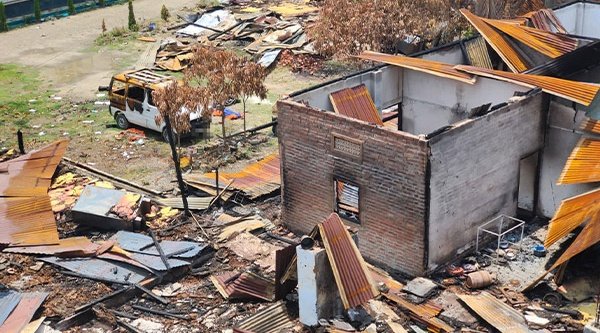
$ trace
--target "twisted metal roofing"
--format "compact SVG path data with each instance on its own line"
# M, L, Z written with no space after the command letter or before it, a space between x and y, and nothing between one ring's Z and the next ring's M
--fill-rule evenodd
M378 294L373 285L370 274L362 257L357 247L339 216L334 212L318 227L330 262L343 304L346 309L358 306L373 298Z
M487 322L499 331L503 333L529 333L530 331L524 318L520 313L508 305L486 292L482 292L478 295L457 295L466 305L474 311Z
M600 85L582 82L573 81L551 77L538 75L514 73L462 65L456 65L455 69L477 75L505 81L532 88L539 87L545 92L572 101L588 106L592 103L600 89Z
M582 123L581 128L582 130L593 133L598 134L600 134L600 121L593 120L588 118Z
M335 112L344 116L383 126L383 122L366 86L363 84L357 86L340 90L330 94L330 100L333 106Z
M548 232L544 246L548 248L557 241L567 235L594 215L600 212L600 188L588 192L563 200L560 205L549 225Z
M366 51L357 56L357 57L362 59L381 62L417 71L423 72L442 77L453 79L467 83L472 84L475 82L475 77L471 74L456 70L454 65L425 59L408 57L404 56L385 54L376 52Z
M559 178L557 183L558 185L596 182L600 182L600 140L588 138L582 138L578 143L571 153Z

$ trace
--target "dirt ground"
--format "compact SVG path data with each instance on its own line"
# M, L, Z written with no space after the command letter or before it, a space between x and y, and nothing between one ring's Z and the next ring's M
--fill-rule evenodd
M38 69L45 80L53 89L57 89L59 94L77 101L89 100L93 98L99 85L106 85L115 71L123 70L122 63L134 63L136 58L131 58L131 50L127 51L104 49L99 51L94 49L94 41L101 32L102 21L104 20L108 31L116 27L127 26L128 12L127 3L94 10L63 18L29 26L0 34L0 43L2 51L0 55L0 63L14 63ZM193 7L198 2L191 0L136 0L134 6L137 21L157 19L164 3L174 17L184 7Z

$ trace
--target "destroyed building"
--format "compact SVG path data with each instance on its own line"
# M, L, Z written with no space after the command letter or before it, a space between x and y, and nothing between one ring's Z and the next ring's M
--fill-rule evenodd
M427 273L474 246L478 226L501 214L516 216L518 212L551 218L563 199L591 190L590 183L559 187L556 182L570 153L582 136L579 129L582 122L593 119L598 105L593 86L574 81L599 82L596 32L591 24L600 12L600 5L579 1L556 9L555 13L572 39L567 41L563 37L557 42L562 48L572 42L571 48L550 56L533 43L519 35L504 37L487 25L502 23L482 20L467 12L463 13L482 35L433 49L410 58L371 53L362 54L361 58L388 63L295 93L278 102L278 129L282 174L282 219L291 230L307 233L332 212L338 212L351 227L357 229L361 251L370 261L412 275ZM531 73L537 76L509 73L509 68L518 73ZM566 78L573 81L555 81L553 77ZM489 53L482 37L492 46ZM573 60L572 53L585 54Z

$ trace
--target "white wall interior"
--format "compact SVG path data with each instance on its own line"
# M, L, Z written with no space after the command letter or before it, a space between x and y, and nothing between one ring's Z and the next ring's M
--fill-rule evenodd
M598 23L600 19L600 4L596 3L582 2L578 2L555 10L555 14L559 19L561 23L570 34L587 37L600 38L600 30L598 27Z
M537 93L520 101L494 111L482 117L466 121L460 125L429 140L431 173L430 179L429 226L428 242L429 246L429 269L433 268L454 258L458 250L474 243L478 226L503 213L514 217L517 207L520 159L540 149L543 143L543 113L542 93Z
M529 212L534 212L535 200L535 181L537 172L538 158L539 153L535 153L521 159L519 167L519 176L518 199L518 208L523 209Z
M576 111L572 108L553 101L550 105L548 125L542 159L540 181L539 213L546 217L551 218L560 204L562 200L580 194L598 187L598 184L556 185L558 179L570 154L582 136L579 131L581 123L586 117L583 111Z

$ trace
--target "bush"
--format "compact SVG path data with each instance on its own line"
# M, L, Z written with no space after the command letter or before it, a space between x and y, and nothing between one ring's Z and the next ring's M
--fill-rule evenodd
M170 14L166 6L163 3L161 10L161 17L163 21L168 21L169 17L170 19Z
M128 26L129 30L133 31L137 31L138 30L138 26L136 21L134 12L133 8L133 4L132 0L129 0L128 3L128 8L129 12L128 17Z
M68 11L69 15L74 15L76 13L75 8L73 1L74 0L69 0L67 1Z
M8 29L6 17L4 2L0 2L0 32L7 31Z
M34 14L35 20L39 22L41 19L41 9L40 0L34 0L33 5L34 10Z
M105 3L105 1L103 0L99 0L98 3L99 7L104 7Z
M137 34L132 34L129 30L123 27L115 27L110 31L102 34L96 38L95 43L98 46L105 46L113 44L121 44L125 42L135 38Z

